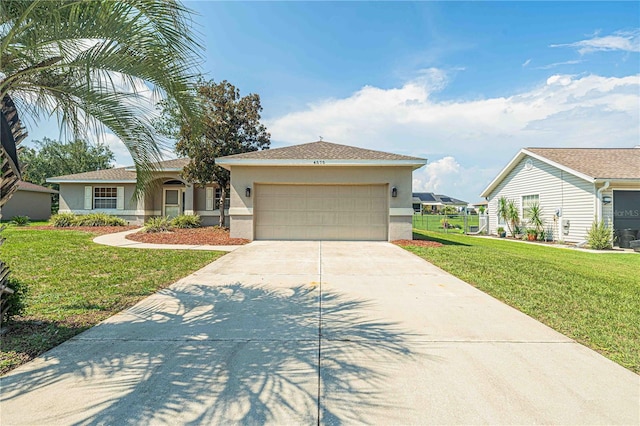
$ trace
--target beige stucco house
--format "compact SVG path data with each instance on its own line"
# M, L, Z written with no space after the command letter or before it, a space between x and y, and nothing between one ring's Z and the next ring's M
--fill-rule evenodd
M497 214L498 199L503 196L515 202L519 209L522 222L527 223L527 207L534 203L539 204L547 233L555 240L579 243L586 240L587 233L593 222L602 220L616 231L627 229L640 229L640 148L526 148L519 151L516 155L480 195L488 200L489 222L489 232L495 234L498 226L506 227Z
M16 191L9 200L0 209L0 217L4 220L9 220L16 216L27 216L32 220L40 221L49 219L51 215L51 210L52 194L58 193L55 190L28 182L20 181Z
M121 217L133 224L143 224L149 217L164 216L172 217L181 214L199 214L204 225L217 225L219 220L219 210L216 202L219 198L219 188L215 185L208 185L202 188L186 181L179 176L180 172L188 163L188 159L176 159L158 163L151 183L143 195L137 199L134 197L136 186L136 174L135 167L122 167L49 178L48 182L60 184L60 197L59 212L64 213L86 214L94 212L102 212Z
M412 235L412 171L426 164L425 159L365 149L319 141L300 145L240 154L216 159L217 164L231 171L230 206L228 211L231 236L235 238L297 240L381 240L410 239ZM83 214L96 210L120 216L133 223L141 223L148 217L183 213L200 215L205 225L216 224L219 216L215 203L218 189L214 185L202 188L182 180L178 175L188 160L178 159L160 163L155 181L156 185L137 201L132 198L135 187L135 168L112 169L53 178L47 181L60 183L60 210Z

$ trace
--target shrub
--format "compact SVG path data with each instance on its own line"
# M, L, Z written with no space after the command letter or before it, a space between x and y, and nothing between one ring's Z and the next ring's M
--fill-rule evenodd
M593 249L599 250L608 249L612 248L611 233L611 228L604 223L603 221L597 222L594 221L587 235L587 239L589 247Z
M24 311L27 292L27 287L22 283L11 278L8 278L4 283L14 292L11 294L2 294L3 308L6 308L0 320L3 323L8 320L13 316L19 315Z
M172 228L171 221L166 217L156 217L148 219L142 232L148 233L169 232Z
M121 218L103 213L92 213L85 215L80 215L76 216L73 225L76 226L126 226L126 221Z
M20 216L15 216L11 219L11 223L17 226L25 226L29 224L30 220L31 219L27 216L22 216L18 215Z
M66 227L73 226L76 218L75 214L69 213L59 213L51 217L50 221L54 227Z
M199 215L187 215L184 214L177 216L171 220L171 226L178 228L197 228L201 226L201 219Z

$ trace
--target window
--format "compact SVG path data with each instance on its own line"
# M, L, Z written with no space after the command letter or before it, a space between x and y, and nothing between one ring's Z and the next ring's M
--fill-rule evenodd
M531 219L530 210L531 206L538 204L539 204L539 195L526 195L522 197L522 213L523 219L527 221Z
M94 209L117 209L117 187L95 187L94 190Z
M221 192L220 188L215 188L215 201L214 203L216 211L219 207L219 201L221 196ZM226 196L224 203L225 208L228 209L230 205L230 196L229 189L228 191L227 189Z

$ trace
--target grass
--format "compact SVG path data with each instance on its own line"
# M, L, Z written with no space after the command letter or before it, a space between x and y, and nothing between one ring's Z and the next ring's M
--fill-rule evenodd
M63 230L38 230L9 226L1 234L7 241L1 246L1 258L10 266L12 279L27 288L26 308L22 315L14 318L3 336L0 351L0 374L5 372L55 346L192 272L221 256L221 252L128 249L104 246L92 243L93 233Z
M433 231L448 233L455 233L462 234L464 231L464 217L460 215L448 216L448 220L449 224L459 228L453 228L445 229L442 224L442 220L446 217L444 215L432 214L427 214L423 215L417 214L413 216L413 227L418 230ZM467 226L479 226L479 215L467 215Z
M600 353L636 373L640 373L640 281L637 276L640 265L640 254L599 254L528 244L460 235L415 231L415 238L423 238L442 242L445 246L437 248L407 247L412 252L480 289Z

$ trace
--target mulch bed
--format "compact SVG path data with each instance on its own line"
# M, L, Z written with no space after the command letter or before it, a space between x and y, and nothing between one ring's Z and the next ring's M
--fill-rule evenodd
M182 229L175 229L171 232L151 233L138 232L126 236L127 239L139 242L158 244L177 244L200 245L240 245L247 244L250 240L237 238L230 238L228 230L217 227L200 227L202 228Z
M443 244L438 242L426 240L395 240L391 243L401 246L407 246L430 247L439 247L443 246Z
M51 225L44 225L40 226L31 226L27 229L46 230L75 231L89 232L100 235L115 233L129 230L138 228L141 226L135 226L131 225L125 226L82 226L60 227L54 227Z

